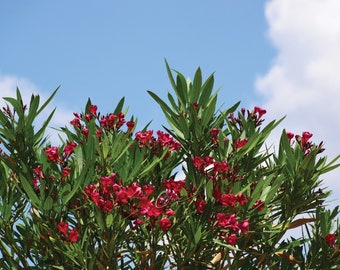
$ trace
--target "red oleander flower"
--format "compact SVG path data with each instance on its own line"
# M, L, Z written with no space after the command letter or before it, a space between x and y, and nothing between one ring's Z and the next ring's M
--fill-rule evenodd
M335 243L336 238L335 234L327 234L324 239L325 239L326 243L331 246L333 246Z
M236 234L232 234L224 238L228 243L228 244L232 245L236 245L237 243L237 236Z
M143 196L140 200L140 214L145 216L149 218L153 216L156 217L160 216L162 214L163 210L163 209L154 205L148 198L144 197Z
M62 169L62 179L66 178L70 173L71 171L71 169L66 167Z
M70 121L70 124L74 126L75 127L80 129L81 128L80 119L78 118L74 118L74 119Z
M158 223L161 228L163 232L167 232L168 230L172 225L171 221L167 218L165 217L161 219Z
M203 214L204 210L204 208L206 205L206 201L201 199L202 200L198 199L194 201L196 208L196 209L198 213Z
M152 143L154 139L153 134L153 130L149 130L144 132L139 131L135 134L136 138L139 142L139 146L141 147L143 146L147 146L151 144Z
M238 224L238 226L242 233L247 233L249 230L249 221L247 220L245 220L241 222Z
M87 114L86 113L85 118L87 121L88 122L90 122L93 117L93 115L91 114Z
M290 132L286 132L286 134L288 138L289 141L291 142L291 141L294 137L294 133Z
M266 112L266 110L256 106L254 108L254 112L255 116L257 113L257 119L260 119Z
M125 122L125 116L121 111L118 115L118 122L116 124L116 128L118 129L125 124L126 120Z
M73 152L75 148L78 145L74 142L68 142L66 146L64 148L64 153L66 157L70 156Z
M237 202L241 205L243 205L248 202L248 196L241 193L240 193L236 195Z
M175 216L176 214L176 212L171 209L168 209L165 213L165 215L170 216Z
M87 141L88 137L89 131L87 128L83 128L85 129L81 129L83 130L81 131Z
M102 135L102 130L101 129L97 129L96 132L97 138L100 139Z
M211 135L215 137L217 137L220 130L219 128L213 128L210 132Z
M309 132L306 131L302 133L302 137L301 142L302 146L304 147L312 136L314 135Z
M68 230L68 222L60 222L57 227L59 232L60 232L66 235Z
M128 128L128 131L132 131L133 127L134 129L135 124L136 123L132 121L128 121L126 124Z
M68 235L70 242L74 243L78 241L79 235L78 231L75 229L73 229L69 231Z
M265 204L264 202L259 199L260 200L257 200L253 206L253 208L254 208L260 211L264 208Z
M217 213L216 215L216 219L218 223L218 225L224 228L233 229L231 230L238 231L239 227L238 228L238 223L236 219L236 214L228 215L224 213Z
M35 175L36 175L38 179L43 179L44 177L42 170L42 166L40 165L38 166L34 169L32 170Z
M196 157L192 158L192 161L194 166L198 171L202 171L204 169L203 165L204 167L205 162L203 158L198 156L199 157Z
M58 151L59 151L58 147L54 147L56 146L53 147L49 147L44 150L44 151L47 155L47 158L52 161L56 162L60 161L60 157Z
M154 192L155 188L154 186L150 185L144 185L143 188L144 194L145 192L146 197L148 197Z
M226 161L224 160L221 162L215 162L213 163L214 167L213 171L220 174L226 172L228 172L230 169Z
M101 209L107 212L112 212L113 208L113 202L110 200L104 200L101 206Z
M199 105L197 102L193 102L192 104L195 109L198 109Z
M94 116L98 115L97 114L97 109L98 109L97 105L90 105L89 108L90 113Z
M220 202L222 205L229 206L234 206L236 204L237 200L236 196L233 194L222 194L220 197Z
M242 148L248 141L248 138L243 138L245 139L238 139L236 142L236 149Z

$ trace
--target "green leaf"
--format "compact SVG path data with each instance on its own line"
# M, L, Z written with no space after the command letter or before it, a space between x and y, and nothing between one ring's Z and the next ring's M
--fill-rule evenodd
M213 182L210 178L207 182L206 187L206 195L208 199L211 199L213 195Z
M106 227L109 228L113 223L113 216L111 213L107 215L106 220Z
M53 200L51 196L47 196L46 200L45 200L43 208L44 208L44 210L48 211L52 209L53 205Z
M201 70L199 67L196 71L192 85L189 93L190 97L190 101L193 102L198 102L198 99L201 92L202 80L202 75Z
M125 103L125 98L123 97L118 103L114 111L114 114L118 115L119 113L123 111L124 101Z
M174 90L177 88L174 78L173 78L171 70L166 59L165 60L166 68L169 79Z
M200 106L204 107L207 106L208 103L210 99L211 94L213 89L214 81L214 74L211 74L208 78L204 83L202 87L201 88L201 94L198 102Z
M59 85L53 92L51 95L46 101L40 108L37 112L36 116L40 114L43 111L53 98L59 89L60 87Z

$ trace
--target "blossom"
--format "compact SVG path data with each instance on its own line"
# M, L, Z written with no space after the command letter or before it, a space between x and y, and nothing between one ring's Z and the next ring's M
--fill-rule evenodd
M66 235L68 230L68 222L60 222L57 227L59 232L60 232Z
M81 127L80 121L79 117L78 117L74 118L74 119L70 121L70 124L74 126L75 127L80 129Z
M98 115L97 114L97 109L98 109L97 105L90 105L89 108L90 113L94 116Z
M236 204L237 200L235 195L233 194L222 194L220 198L220 201L222 205L229 206L234 206Z
M163 211L162 208L160 208L154 205L148 198L142 197L140 200L140 214L145 216L149 218L153 216L156 217L160 216L161 215Z
M192 104L195 109L198 109L199 105L197 102L193 102Z
M70 230L68 234L69 240L70 242L74 243L78 241L79 235L78 231L75 229L71 229L73 230Z
M309 139L314 135L309 132L306 131L302 133L302 138L301 143L303 147L306 145L309 140Z
M62 170L62 179L66 178L69 174L70 174L71 170L70 168L64 167Z
M248 141L248 138L243 138L245 139L240 139L236 140L235 146L236 144L236 149L242 148Z
M132 121L128 121L126 124L128 128L129 131L132 131L133 127L134 129L135 124L136 123Z
M196 157L192 158L192 161L195 168L199 171L201 171L203 168L203 164L204 166L205 162L203 158L198 156L199 157Z
M294 137L294 133L290 132L286 132L286 136L287 136L289 141L291 142L291 141Z
M324 239L325 239L326 243L331 246L333 246L335 242L336 238L335 234L327 234Z
M249 221L247 220L245 220L241 222L238 224L238 226L242 233L247 233L249 230Z
M64 148L64 153L66 157L70 156L73 152L75 148L78 145L74 142L68 142L66 146Z
M257 113L257 119L260 119L266 112L266 110L261 108L257 106L254 107L254 112L255 116Z
M44 150L44 151L47 155L47 158L52 161L57 162L61 159L60 158L58 151L59 151L58 147L54 146L53 147L49 147Z
M225 236L225 240L229 243L228 244L232 245L236 245L237 241L237 236L236 234L232 234L226 237Z
M254 208L260 211L264 208L265 204L262 200L258 199L260 200L257 200L253 206L253 208Z
M149 145L153 140L153 130L149 130L144 132L139 131L135 134L136 138L139 142L139 145L140 147Z
M176 214L176 212L174 210L170 209L168 209L165 213L165 215L170 216L175 216Z
M168 230L172 225L171 221L167 218L165 217L161 219L158 223L162 230L164 232L168 231Z
M206 201L201 199L196 199L198 200L195 200L194 204L195 204L197 212L201 214L204 212L204 208L206 205Z
M44 177L42 170L42 166L40 165L39 165L34 169L32 170L35 175L37 176L37 180L45 178Z

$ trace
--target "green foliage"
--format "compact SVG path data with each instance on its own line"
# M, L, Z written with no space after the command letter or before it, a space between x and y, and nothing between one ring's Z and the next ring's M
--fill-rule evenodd
M283 119L264 124L265 111L257 106L251 110L239 109L239 102L227 109L217 108L218 91L213 92L214 78L213 73L204 82L200 68L195 72L193 82L177 71L172 71L166 61L166 69L174 92L167 95L168 101L163 100L153 92L147 91L161 108L170 126L155 134L146 127L136 130L137 121L132 115L127 122L123 97L112 112L102 116L89 99L82 113L76 114L70 125L59 129L63 135L59 146L52 146L44 133L53 116L54 110L39 127L36 119L51 101L57 90L40 106L40 96L32 96L28 106L24 105L19 89L14 97L3 98L8 104L0 113L0 261L1 269L336 269L340 268L338 207L333 210L325 210L325 203L330 192L323 188L322 175L337 168L338 157L328 163L326 156L320 157L324 145L312 143L308 132L295 136L282 131L277 152L270 152L266 145L266 139ZM301 237L287 237L292 229L302 229ZM184 179L173 179L182 174Z

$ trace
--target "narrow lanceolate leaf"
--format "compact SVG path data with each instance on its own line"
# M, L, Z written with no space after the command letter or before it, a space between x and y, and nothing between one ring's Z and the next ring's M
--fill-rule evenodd
M60 87L59 85L53 92L51 95L46 101L40 108L37 112L37 115L39 115L46 107L51 101L59 89Z
M198 102L200 106L201 106L205 107L208 103L210 99L211 94L213 89L214 81L214 76L212 73L205 82L201 88L201 94Z
M33 122L37 115L37 109L38 111L40 97L32 95L29 107L29 109L26 121L26 126L31 126Z
M123 111L124 101L125 103L125 98L122 98L118 103L114 111L114 115L115 113L116 115Z
M175 90L177 98L179 99L181 106L180 106L182 110L185 110L186 106L186 105L188 102L188 97L187 82L185 78L180 72L176 71L177 75L176 79L177 83L177 86Z
M171 70L166 59L165 60L166 68L168 76L169 79L174 90L176 89L176 84L174 78L173 78Z
M174 118L176 117L176 115L168 105L160 98L154 93L151 91L147 91L151 96L161 107L161 108L165 114L169 115Z
M198 99L201 91L202 81L202 75L201 70L202 69L198 68L195 74L193 82L189 93L190 95L190 101L193 102L198 102Z

